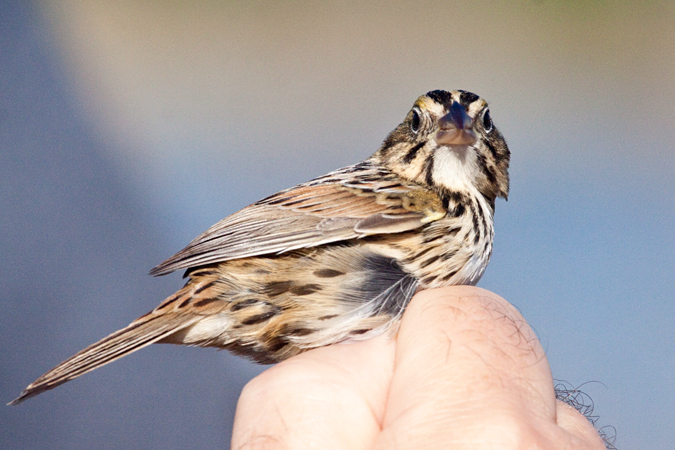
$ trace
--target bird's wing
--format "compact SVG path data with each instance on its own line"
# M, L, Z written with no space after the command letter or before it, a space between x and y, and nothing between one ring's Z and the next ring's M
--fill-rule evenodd
M412 230L445 216L446 211L439 196L419 185L405 182L389 171L366 160L361 163L343 168L308 182L280 192L247 207L220 221L195 239L185 248L153 269L150 274L161 275L177 270L234 259L269 254L274 254L377 234L399 233Z

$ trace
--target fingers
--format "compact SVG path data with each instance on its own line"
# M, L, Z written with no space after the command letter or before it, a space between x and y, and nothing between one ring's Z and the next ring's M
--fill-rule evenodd
M571 436L570 441L574 438L580 443L578 448L601 449L607 448L605 444L600 437L598 432L588 419L571 406L559 400L556 402L557 418L556 422L559 427L567 432Z
M515 308L496 295L478 288L458 287L420 292L409 306L403 319L397 340L395 367L381 433L374 448L418 449L423 448L484 449L563 448L604 448L597 434L588 442L588 427L575 418L571 411L566 411L562 425L557 423L559 408L556 402L550 370L543 350L536 336Z
M380 426L384 413L386 396L393 369L395 342L388 335L365 341L316 349L292 358L271 368L250 382L245 388L240 398L235 418L232 445L232 449L291 449L295 450L314 449L371 449L380 430Z
M247 385L240 399L235 420L232 449L276 448L305 449L410 449L429 448L514 449L535 448L558 449L604 449L604 444L589 422L571 407L556 401L549 367L542 348L533 332L513 306L494 294L474 287L457 286L417 293L408 307L395 340L387 336L347 345L338 345L312 350L273 367Z

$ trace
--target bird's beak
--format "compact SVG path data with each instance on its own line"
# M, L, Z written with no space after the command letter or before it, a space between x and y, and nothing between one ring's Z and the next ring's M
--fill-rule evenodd
M439 128L436 134L435 141L441 145L469 145L476 142L477 138L475 133L472 128L473 122L466 112L464 107L455 100L451 106L449 113L438 120Z

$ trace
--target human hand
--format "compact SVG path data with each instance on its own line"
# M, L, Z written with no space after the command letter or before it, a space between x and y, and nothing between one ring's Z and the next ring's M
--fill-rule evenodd
M268 448L293 449L431 449L436 448L469 449L604 449L605 445L590 422L573 408L555 398L554 386L546 356L536 336L517 310L505 300L486 290L466 285L419 292L407 308L395 338L388 334L369 340L314 349L289 359L264 372L245 387L239 400L233 432L232 449Z

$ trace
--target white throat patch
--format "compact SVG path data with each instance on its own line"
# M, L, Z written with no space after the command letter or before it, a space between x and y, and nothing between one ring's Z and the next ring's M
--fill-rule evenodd
M455 146L451 148L443 146L436 149L433 156L434 160L432 175L435 183L451 191L466 191L475 190L475 181L476 175L479 169L476 160L475 151L469 146Z

